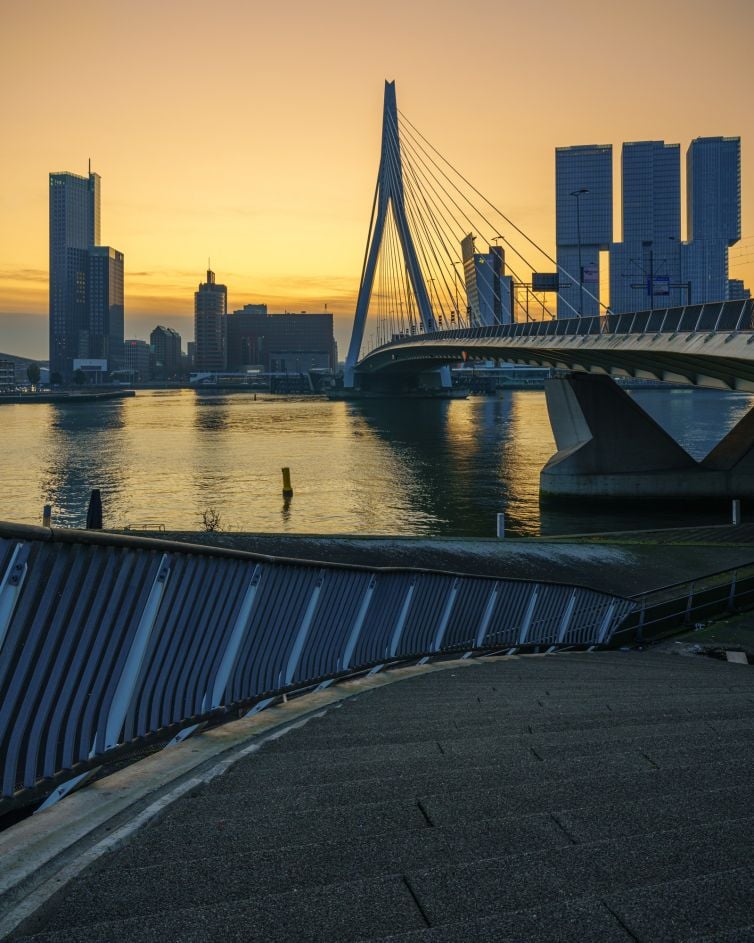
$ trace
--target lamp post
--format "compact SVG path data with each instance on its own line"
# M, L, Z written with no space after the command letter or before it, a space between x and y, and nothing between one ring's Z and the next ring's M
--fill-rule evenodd
M577 240L578 246L579 285L579 316L583 315L583 277L582 254L580 222L580 203L579 198L583 195L589 192L588 188L580 188L571 192L570 195L576 199Z

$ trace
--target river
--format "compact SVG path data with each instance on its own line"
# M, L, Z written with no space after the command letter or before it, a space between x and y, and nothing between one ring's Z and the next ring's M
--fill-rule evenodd
M494 536L496 512L504 511L509 535L572 533L629 528L723 522L724 510L682 506L638 509L575 505L539 507L538 472L555 450L542 391L506 391L500 398L472 397L464 401L373 401L360 404L240 393L214 394L178 390L138 392L136 398L85 405L1 405L0 419L3 477L0 489L0 519L40 524L43 504L52 504L54 524L82 526L90 488L101 488L106 528L163 526L167 529L201 530L205 511L215 511L224 530L473 537ZM696 390L653 390L636 391L636 399L696 457L702 457L752 404L752 396ZM284 503L281 494L281 466L290 466L295 498Z

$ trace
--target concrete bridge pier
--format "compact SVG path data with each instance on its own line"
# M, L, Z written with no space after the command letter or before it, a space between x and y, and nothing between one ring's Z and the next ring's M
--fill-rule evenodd
M546 392L548 411L558 451L547 463L540 474L540 493L543 498L626 499L713 499L754 498L754 411L749 412L701 462L695 460L622 389L610 377L575 372L568 377L547 381Z

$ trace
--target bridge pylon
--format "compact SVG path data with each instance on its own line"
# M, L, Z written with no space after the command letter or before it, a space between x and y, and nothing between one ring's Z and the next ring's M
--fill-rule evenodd
M361 347L374 280L375 272L389 210L392 212L405 267L416 302L422 326L425 332L437 330L429 296L419 262L406 215L395 82L385 81L381 154L369 233L356 308L353 330L345 363L344 384L345 388L353 388L355 380L355 369Z

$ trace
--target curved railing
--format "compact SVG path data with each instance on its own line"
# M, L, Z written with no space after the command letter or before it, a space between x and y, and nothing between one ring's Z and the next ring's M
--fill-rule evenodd
M497 337L534 337L551 336L556 337L600 335L725 333L754 331L754 303L750 300L737 300L657 309L621 314L611 314L589 317L573 317L470 328L461 328L410 335L398 335L392 341L370 350L370 354L395 346L418 341L457 340L474 340Z
M163 731L176 731L205 719L290 691L395 660L452 651L529 646L605 644L634 604L628 600L576 586L402 569L383 569L285 560L228 550L141 538L0 524L0 765L3 798L94 766L103 755Z

